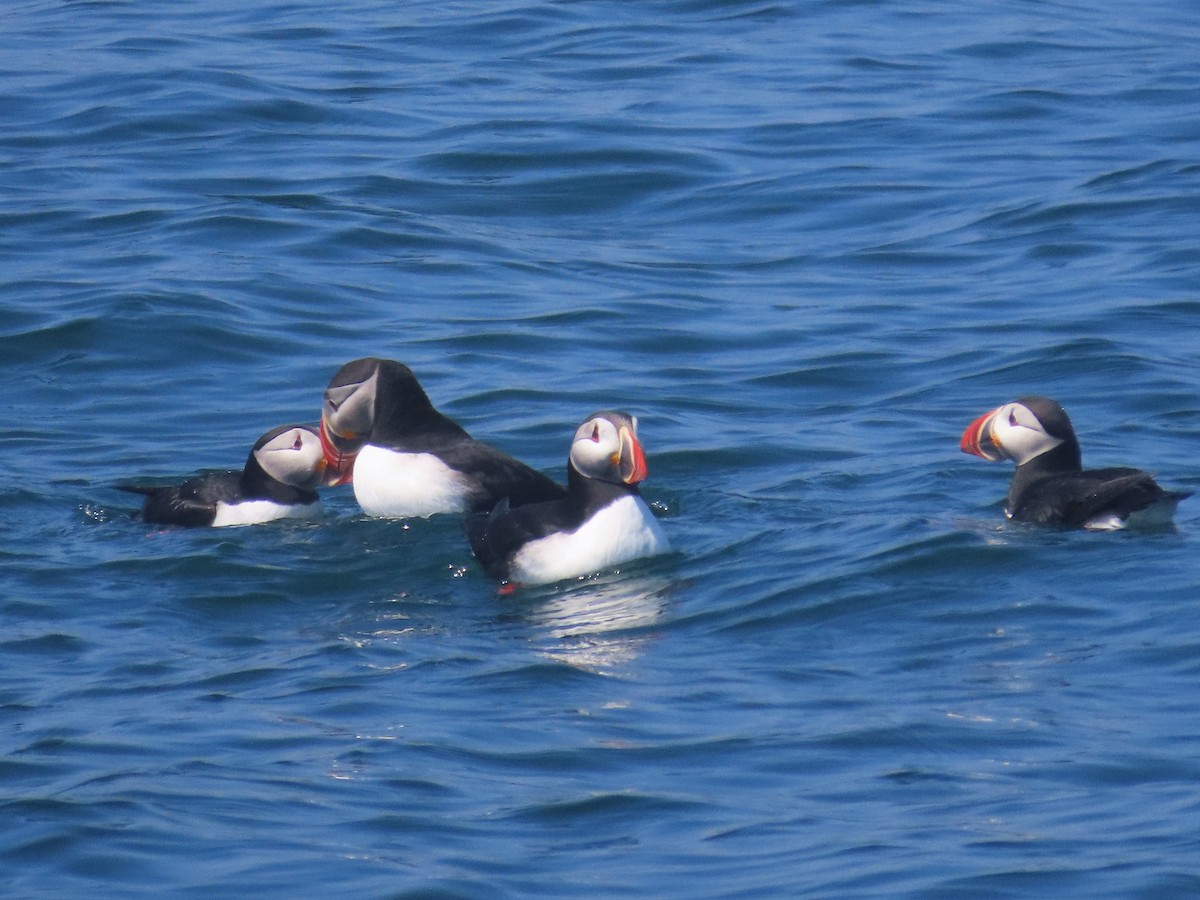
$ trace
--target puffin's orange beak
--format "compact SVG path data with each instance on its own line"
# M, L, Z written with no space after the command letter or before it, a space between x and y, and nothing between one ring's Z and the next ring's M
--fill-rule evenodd
M960 443L960 449L964 452L978 456L989 461L999 461L1003 455L994 439L991 428L992 420L998 410L992 410L976 418L964 431Z
M333 486L351 483L352 479L353 465L357 452L343 452L336 443L336 437L327 426L324 415L322 417L319 432L324 458L328 466L325 481L326 485Z
M616 462L620 476L626 484L636 484L648 478L648 469L643 449L632 430L627 427L621 427L619 431L620 441L620 447L619 458Z

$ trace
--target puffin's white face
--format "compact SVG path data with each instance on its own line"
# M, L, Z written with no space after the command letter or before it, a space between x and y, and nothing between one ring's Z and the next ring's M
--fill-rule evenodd
M644 453L636 435L637 421L635 417L614 413L593 415L576 430L570 454L570 460L578 471L587 477L614 483L635 484L645 479L648 473Z
M350 482L355 457L370 435L374 425L378 372L376 366L365 379L327 388L324 394L320 427L320 438L325 458L331 470L330 484L341 484Z
M322 482L327 465L322 449L321 440L311 429L295 427L284 431L253 452L255 458L264 471L275 480L301 489L312 490Z
M1047 433L1037 416L1020 402L1011 402L981 416L968 426L962 437L961 449L991 461L997 461L1005 458L1013 461L1019 466L1059 446L1064 441Z
M363 380L327 388L323 396L322 421L329 436L336 439L365 441L369 436L373 427L378 373L376 368Z

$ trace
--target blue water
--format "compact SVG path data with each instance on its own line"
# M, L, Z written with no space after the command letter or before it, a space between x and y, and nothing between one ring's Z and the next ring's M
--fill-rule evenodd
M1196 7L1182 0L1106 6L1049 2L408 2L17 2L0 9L0 580L0 889L6 896L701 897L1197 897L1200 880L1200 498L1183 503L1174 530L1098 535L1029 528L1002 520L1009 469L960 454L957 439L971 418L1017 395L1047 393L1067 406L1091 465L1141 465L1170 487L1200 490L1200 74ZM408 522L364 520L346 487L326 492L327 521L198 532L151 530L114 483L240 466L254 438L278 423L316 421L323 385L343 362L367 354L401 359L416 371L437 404L479 437L560 476L573 428L597 407L637 413L652 475L645 488L678 552L593 579L501 597L473 563L453 517Z

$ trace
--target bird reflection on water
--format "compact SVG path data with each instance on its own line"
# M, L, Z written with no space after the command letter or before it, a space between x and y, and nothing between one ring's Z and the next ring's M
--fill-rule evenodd
M633 574L611 573L575 583L564 589L531 591L526 600L525 618L537 629L530 641L545 657L593 672L604 672L633 661L656 634L655 628L664 618L672 592L679 583L659 574Z

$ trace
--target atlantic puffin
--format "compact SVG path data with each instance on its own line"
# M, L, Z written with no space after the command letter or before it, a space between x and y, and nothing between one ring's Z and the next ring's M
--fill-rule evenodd
M960 444L961 450L989 461L1010 460L1018 465L1008 492L1005 515L1015 520L1097 530L1117 530L1129 524L1153 525L1169 523L1178 503L1192 493L1163 490L1145 471L1129 468L1082 469L1080 446L1066 413L1056 401L1042 396L1027 396L1001 406L976 418L964 431Z
M350 480L362 512L375 517L426 517L441 513L464 513L488 510L506 496L513 506L559 499L565 490L549 477L477 440L435 408L410 368L393 360L370 357L347 362L333 377L324 394L320 435L326 459L343 483Z
M283 518L314 518L322 513L316 487L322 483L327 468L317 428L290 424L268 431L255 442L243 470L204 474L191 478L176 486L120 485L120 490L147 496L140 515L148 523L194 527L215 527L258 524Z
M469 516L464 524L473 554L488 573L506 583L528 585L545 584L594 573L632 560L669 552L670 544L660 524L641 497L638 486L648 475L644 451L637 437L637 419L623 412L605 411L590 415L575 432L568 459L567 494L558 500L516 507L503 500L491 512Z

